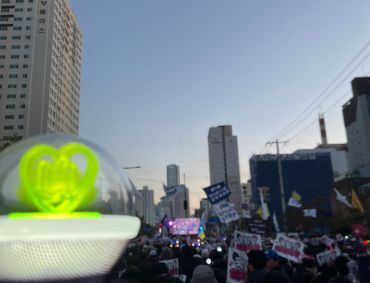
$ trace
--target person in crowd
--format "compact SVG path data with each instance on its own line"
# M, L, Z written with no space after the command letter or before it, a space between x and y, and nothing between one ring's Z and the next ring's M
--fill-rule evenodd
M268 250L265 252L267 260L266 265L266 269L269 271L277 271L281 270L279 259L279 255L273 250Z
M297 283L311 283L314 279L316 277L317 269L316 261L314 259L308 258L304 258L301 265L297 267L296 272L294 276L294 282Z
M206 265L198 265L194 270L192 278L190 282L191 283L219 283L216 278L214 272L211 267L210 267Z
M173 259L173 251L168 247L163 247L160 254L159 259L161 261L165 260L169 260Z
M290 277L288 275L281 271L271 271L267 273L266 273L261 282L262 283L292 283L292 281Z
M249 262L248 260L248 271L249 269L248 282L251 283L261 283L263 279L263 278L267 272L266 268L267 258L264 252L262 251L257 250L253 250L248 253Z

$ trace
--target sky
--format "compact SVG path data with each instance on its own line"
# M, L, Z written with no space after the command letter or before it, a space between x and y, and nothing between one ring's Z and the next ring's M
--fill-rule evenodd
M370 39L370 0L314 0L308 1L280 0L70 0L83 32L83 61L81 86L80 135L100 145L113 155L121 166L141 166L141 169L127 170L128 174L138 188L147 185L154 190L156 202L163 194L162 184L166 179L166 164L180 164L181 175L185 174L190 193L191 209L199 207L199 199L204 196L202 188L210 185L207 136L211 126L230 124L238 138L241 181L245 182L249 177L249 158L256 153L274 153L275 147L264 147L266 142L277 137L290 142L281 149L286 154L300 148L313 148L320 142L317 114L325 111L329 143L346 142L345 132L341 110L343 104L351 97L350 82L353 77L365 75L370 72L370 60L353 64L322 97L329 96L325 101L315 100L365 45ZM303 121L296 118L312 104L311 111ZM295 121L297 125L285 134L278 133ZM369 45L358 61L370 50Z

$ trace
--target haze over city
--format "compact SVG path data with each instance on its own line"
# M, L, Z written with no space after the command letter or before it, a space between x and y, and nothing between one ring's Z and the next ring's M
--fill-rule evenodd
M113 153L122 166L139 166L143 168L127 172L138 188L147 185L154 190L156 202L163 194L162 184L166 179L166 165L174 163L180 166L181 175L186 174L186 183L190 190L191 208L199 207L199 198L204 196L201 188L210 185L208 158L207 133L211 126L230 124L238 138L242 182L249 178L248 158L254 153L274 152L275 148L262 148L266 143L297 118L331 82L369 40L368 32L370 3L366 1L311 1L307 2L287 1L241 1L161 1L108 1L104 7L107 12L103 14L100 0L71 0L83 33L83 50L80 136L93 140ZM312 114L281 138L291 140L282 152L291 152L296 149L316 146L320 141L317 113L325 112L329 142L346 142L341 106L351 97L350 80L357 75L364 75L370 71L369 60L365 60L323 103L316 102Z

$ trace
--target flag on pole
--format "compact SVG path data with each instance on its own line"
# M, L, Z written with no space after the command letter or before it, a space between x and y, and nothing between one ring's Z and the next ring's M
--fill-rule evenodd
M261 189L260 191L261 207L262 212L261 215L262 219L267 220L270 215L269 216L269 211L267 205L264 201L264 199L263 194Z
M273 221L276 233L279 233L280 231L279 225L277 219L275 211L273 214Z
M334 190L336 193L336 199L340 202L346 205L347 207L352 208L353 208L351 204L348 202L347 198L335 189Z
M288 205L291 206L299 208L303 206L302 205L299 201L292 197L289 199Z
M317 210L315 209L306 209L304 210L303 210L305 218L306 217L311 217L316 218L317 216Z
M292 195L292 199L293 198L299 202L300 202L302 197L301 197L300 193L299 195L296 191L293 191Z
M361 202L360 201L357 195L353 189L352 192L352 207L355 208L359 209L363 214L364 210L364 209Z

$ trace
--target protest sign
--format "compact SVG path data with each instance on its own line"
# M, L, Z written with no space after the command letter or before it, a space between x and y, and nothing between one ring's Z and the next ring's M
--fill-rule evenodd
M237 250L244 251L257 250L261 250L262 248L262 240L260 235L256 234L246 233L238 231L235 231L234 235L234 239L235 247Z
M180 192L184 190L185 186L183 185L179 185L169 186L169 187L164 185L163 187L166 195L169 199L172 199L177 196Z
M208 200L211 204L215 204L219 202L228 198L231 193L229 189L227 187L224 181L210 186L203 189L207 195Z
M335 242L335 240L330 238L326 235L325 235L320 238L320 242L329 247L333 247L332 246Z
M247 274L248 258L246 254L233 248L229 248L228 253L228 258L227 279L226 283L243 283L245 282L247 278Z
M159 262L165 263L168 267L169 269L168 274L173 277L177 277L179 274L179 266L178 259L174 259L170 260L164 260Z
M219 218L222 223L228 224L231 222L239 219L239 215L231 203L227 202L222 202L212 206Z
M273 246L273 250L275 250L280 256L292 261L296 262L298 263L303 252L304 244L300 241L292 239L289 238L282 235L279 235L275 240Z
M336 257L339 256L339 252L337 249L333 249L333 250L323 252L316 255L317 261L320 266L326 263L330 263L335 261Z
M250 233L261 235L263 237L265 236L267 228L267 222L263 220L259 219L251 219L247 221L247 228Z

